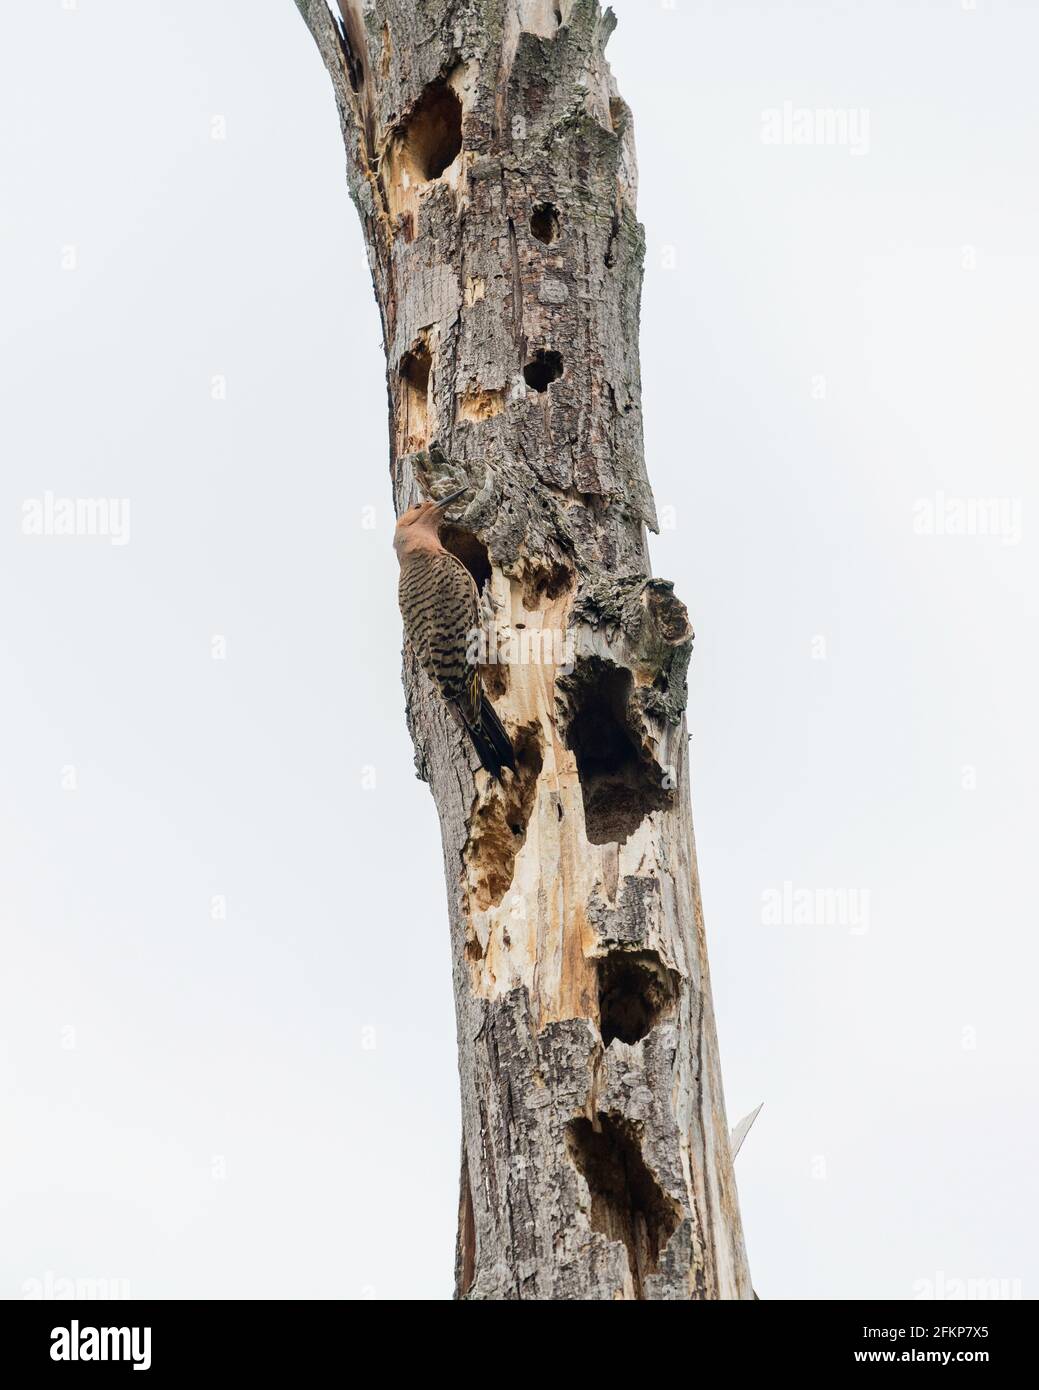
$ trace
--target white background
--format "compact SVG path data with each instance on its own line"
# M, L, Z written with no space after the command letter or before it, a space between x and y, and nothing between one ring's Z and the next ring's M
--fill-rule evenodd
M380 332L328 79L292 1L37 0L0 16L2 384L0 500L0 907L3 941L0 987L0 1294L18 1299L32 1278L127 1279L134 1296L450 1297L459 1133L453 1008L438 826L404 729ZM652 542L655 572L674 579L697 627L690 702L696 824L730 1122L766 1101L736 1166L752 1271L762 1298L912 1297L941 1279L1009 1279L1028 1298L1039 1288L1036 1224L1036 495L1039 251L1037 9L1029 4L620 1L610 57L636 118L648 252L642 338L647 459L658 502L675 523ZM131 543L22 535L23 502L55 494L131 499ZM762 111L785 103L869 111L869 150L763 144ZM1021 502L1022 539L915 534L913 502L937 494ZM763 923L763 894L783 886L867 891L868 928Z

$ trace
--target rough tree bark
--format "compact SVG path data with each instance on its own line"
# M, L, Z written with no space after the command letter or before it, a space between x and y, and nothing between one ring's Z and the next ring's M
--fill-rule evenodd
M469 481L476 494L444 536L478 581L506 664L488 664L485 682L519 750L519 776L502 789L488 778L407 648L403 676L418 771L429 782L440 815L453 948L463 1125L456 1296L473 1299L752 1298L729 1146L693 840L684 709L693 631L670 584L651 577L645 528L657 529L643 451L637 330L645 238L637 217L633 124L603 55L615 18L591 0L344 0L334 18L324 0L296 0L331 75L345 139L350 190L360 214L384 330L390 414L390 476L397 513L426 495Z

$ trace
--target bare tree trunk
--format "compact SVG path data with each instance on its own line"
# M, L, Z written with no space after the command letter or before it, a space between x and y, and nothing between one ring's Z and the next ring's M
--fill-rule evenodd
M633 124L603 55L615 19L594 0L348 0L333 20L324 0L296 0L332 77L383 325L391 422L390 477L398 513L444 480L471 483L478 495L444 537L483 588L504 664L487 661L486 685L519 750L519 776L502 789L485 774L411 653L405 650L404 685L419 774L429 782L440 814L452 933L463 1125L456 1296L472 1299L752 1298L729 1147L692 832L684 707L693 631L669 583L650 577L645 528L657 526L644 460L637 339L644 239L637 217Z

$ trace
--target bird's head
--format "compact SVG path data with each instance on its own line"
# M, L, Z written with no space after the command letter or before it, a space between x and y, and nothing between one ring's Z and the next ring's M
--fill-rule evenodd
M441 500L424 500L403 512L396 523L393 546L400 560L407 554L422 550L440 550L439 529L443 521L446 507L463 495L469 489L462 487Z

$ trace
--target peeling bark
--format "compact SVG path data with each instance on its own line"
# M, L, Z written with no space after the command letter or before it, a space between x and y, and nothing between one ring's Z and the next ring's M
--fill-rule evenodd
M657 525L644 460L637 330L645 238L637 217L633 125L603 56L615 19L594 0L346 0L334 19L324 0L297 0L333 81L347 153L348 182L362 222L383 327L391 424L390 480L398 514L447 479L476 493L443 536L481 586L488 618L514 658L485 668L485 684L517 747L518 775L502 788L487 777L407 648L403 677L418 771L430 784L440 816L452 935L464 1130L455 1295L475 1299L752 1298L724 1108L689 801L685 678L693 637L685 610L666 582L650 577L646 530Z

